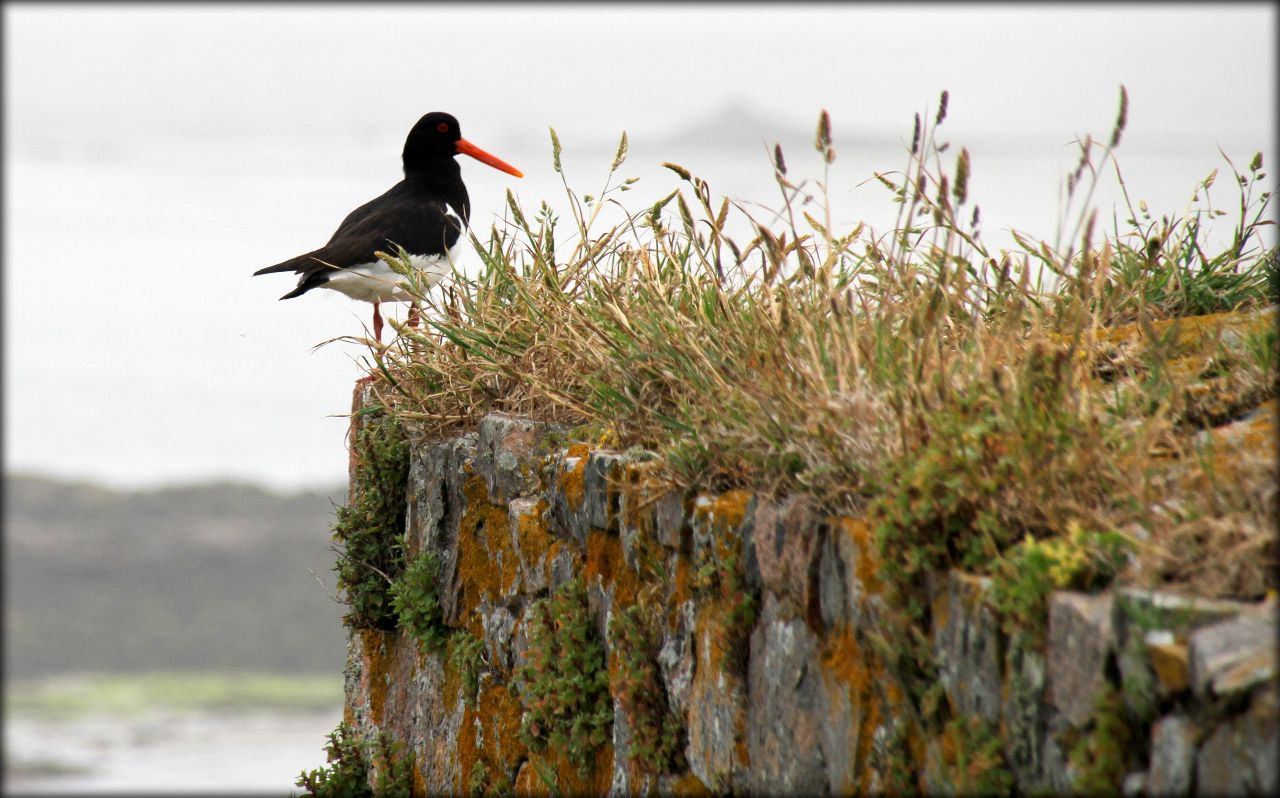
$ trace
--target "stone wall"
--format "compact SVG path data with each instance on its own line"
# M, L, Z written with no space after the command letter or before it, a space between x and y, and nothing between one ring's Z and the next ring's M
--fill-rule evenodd
M350 630L345 719L366 739L385 731L412 755L414 794L481 792L659 794L719 792L793 794L889 792L1087 791L1118 782L1131 794L1276 793L1280 746L1276 673L1276 601L1250 605L1120 589L1096 595L1062 592L1050 596L1045 627L1038 635L1008 630L992 604L990 580L957 572L936 574L927 586L930 629L905 629L889 621L870 527L860 518L826 516L805 496L774 503L737 490L714 496L683 496L662 486L645 455L593 449L540 424L493 414L473 434L413 444L409 477L406 555L436 557L441 619L455 637L435 651L403 631ZM583 652L602 645L612 722L583 761L525 718L535 683L556 667L532 655L537 626L572 630L574 621L547 613L549 595L570 596L574 583L586 588ZM898 652L913 645L931 652L937 671L921 674ZM464 638L483 642L482 657L457 657ZM624 615L650 630L648 636L614 622Z

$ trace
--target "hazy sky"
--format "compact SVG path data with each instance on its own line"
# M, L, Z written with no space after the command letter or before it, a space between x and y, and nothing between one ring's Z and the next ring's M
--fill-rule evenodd
M871 150L910 135L911 117L951 91L950 139L974 143L975 179L989 179L994 225L1015 223L1020 197L1043 190L1051 200L1077 135L1109 133L1121 82L1132 97L1122 156L1144 161L1152 192L1185 191L1217 163L1217 147L1245 160L1259 148L1275 160L1274 5L748 5L744 6L300 5L64 5L4 4L5 260L4 302L6 467L135 484L236 476L292 487L342 478L344 421L360 350L316 344L367 325L368 308L333 295L276 303L292 281L247 276L255 269L322 244L346 212L398 180L400 146L409 127L426 110L447 110L459 116L466 136L527 171L522 183L470 162L463 165L478 221L493 218L509 186L534 202L554 181L547 164L547 127L587 151L627 129L638 166L701 156L714 185L738 187L749 165L667 141L734 107L765 121L738 132L750 146L791 130L808 137L820 108L833 116L843 186L900 163L874 163Z
M705 107L736 99L784 117L810 118L819 106L849 123L897 127L944 87L962 100L974 127L1032 132L1082 124L1113 108L1116 85L1124 81L1135 99L1133 129L1157 119L1166 132L1265 132L1274 114L1274 9L1271 4L1067 5L890 5L850 4L566 6L480 5L285 5L74 6L6 3L6 100L13 130L53 121L72 135L188 134L221 129L252 136L299 134L316 127L360 129L415 116L423 106L449 108L473 125L542 138L546 125L649 132L686 122Z

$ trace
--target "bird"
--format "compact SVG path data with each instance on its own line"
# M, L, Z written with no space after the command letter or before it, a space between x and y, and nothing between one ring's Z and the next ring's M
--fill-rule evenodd
M402 155L404 179L376 198L349 212L325 246L256 271L253 276L286 272L298 273L297 286L279 299L291 299L319 287L335 290L355 299L373 303L373 334L380 343L383 323L379 308L381 302L414 300L402 287L404 278L374 254L379 251L396 252L400 246L408 253L410 264L421 273L423 286L432 287L452 271L450 253L468 223L470 208L469 197L455 155L464 154L520 179L522 172L463 138L456 117L444 112L430 112L421 117L408 133ZM410 310L410 323L416 320L415 307Z

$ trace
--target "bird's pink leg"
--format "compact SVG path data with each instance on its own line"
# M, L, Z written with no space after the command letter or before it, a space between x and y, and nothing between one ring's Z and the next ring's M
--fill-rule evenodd
M380 344L381 340L381 333L383 325L383 321L380 312L378 301L373 301L373 329L375 336L375 338Z

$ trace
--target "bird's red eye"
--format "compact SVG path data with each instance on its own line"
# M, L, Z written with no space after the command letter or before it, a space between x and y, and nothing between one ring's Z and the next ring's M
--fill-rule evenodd
M448 123L441 122L437 126L437 130L440 132L446 132L450 129Z

